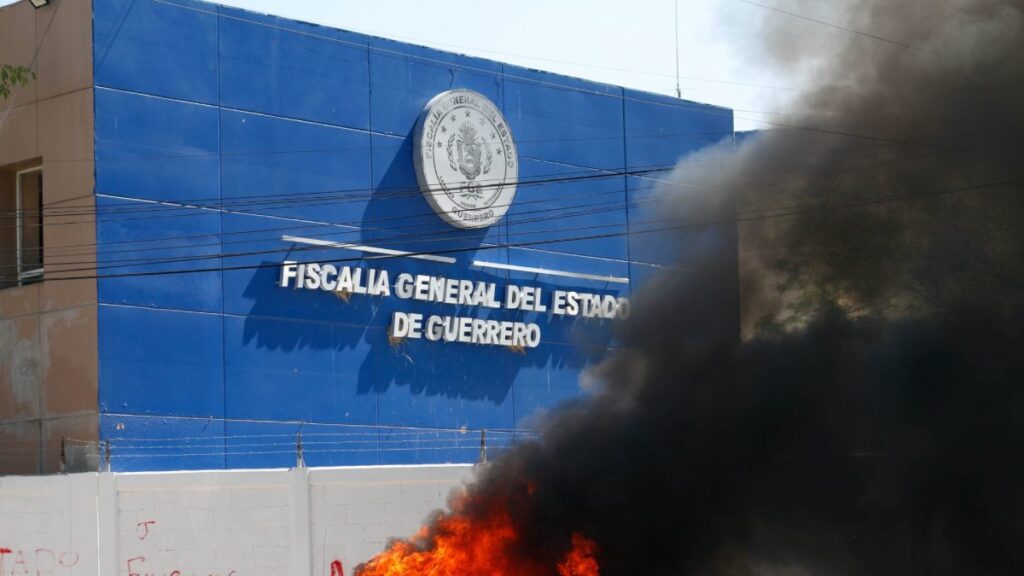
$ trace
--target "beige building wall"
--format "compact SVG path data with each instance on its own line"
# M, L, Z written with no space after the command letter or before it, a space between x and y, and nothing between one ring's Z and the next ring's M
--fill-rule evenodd
M32 67L37 77L0 102L0 236L0 260L9 267L14 249L14 171L41 164L43 175L43 202L44 282L0 290L0 474L31 474L57 472L60 468L61 437L92 441L98 438L98 395L96 281L92 279L66 280L62 278L94 274L83 270L95 263L92 43L91 0L51 0L50 5L36 10L25 0L0 9L0 63Z

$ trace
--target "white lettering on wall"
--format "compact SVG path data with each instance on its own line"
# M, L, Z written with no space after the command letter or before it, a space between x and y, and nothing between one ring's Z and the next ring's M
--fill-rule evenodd
M419 274L399 273L392 284L387 270L328 264L286 261L281 264L278 286L286 288L386 297L395 296L400 299L467 307L515 310L561 316L603 320L624 319L629 316L630 307L628 298L578 291L553 290L548 299L542 288L534 286L506 285L502 296L496 283ZM470 316L425 315L418 313L395 311L388 332L392 339L424 339L434 342L452 342L481 345L534 348L540 344L542 330L536 323L477 318Z

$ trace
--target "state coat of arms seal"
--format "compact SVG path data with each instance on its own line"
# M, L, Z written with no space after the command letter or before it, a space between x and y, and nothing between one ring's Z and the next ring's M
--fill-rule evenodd
M508 124L498 108L482 94L466 89L454 89L439 94L430 100L422 112L414 133L414 162L419 186L428 203L441 218L454 227L468 229L487 227L499 221L507 211L515 195L518 172L518 156Z

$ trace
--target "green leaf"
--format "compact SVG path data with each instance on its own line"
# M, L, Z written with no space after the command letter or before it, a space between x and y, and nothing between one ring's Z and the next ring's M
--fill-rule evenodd
M27 67L7 64L0 64L0 98L6 99L10 96L12 88L26 85L30 79L34 79L36 75L34 71Z

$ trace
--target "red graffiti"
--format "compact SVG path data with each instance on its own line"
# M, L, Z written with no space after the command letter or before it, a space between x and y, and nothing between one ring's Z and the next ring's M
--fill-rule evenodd
M145 539L149 533L149 526L156 524L156 521L151 520L145 521L137 523L137 530L139 533L138 538L140 541Z
M330 565L330 572L331 576L344 576L344 571L342 563L340 560L333 560Z
M146 559L143 557L135 557L127 560L127 564L128 576L143 576L143 574L139 572L134 572L133 562L144 563Z
M158 576L157 572L148 572L144 566L147 560L145 556L132 557L126 561L128 572L128 576ZM168 572L164 572L162 576L184 576L184 573L180 570L175 569ZM236 576L236 570L231 570L226 576ZM210 572L205 576L219 576L219 574ZM197 572L192 572L190 576L196 576Z
M11 570L11 576L14 576L16 568L20 568L20 574L28 575L28 571L24 554L22 550L17 550L15 554L16 559L13 564L15 569ZM1 569L0 573L2 573Z
M70 567L75 566L78 562L80 558L78 553L73 551L70 551L61 553L59 560L60 565L64 567Z
M27 555L24 550L0 547L0 576L7 576L20 575L27 576L33 573L37 576L52 575L59 568L71 568L79 562L79 554L74 551L65 551L58 554L53 550L48 548L36 548ZM13 561L8 563L8 554Z

